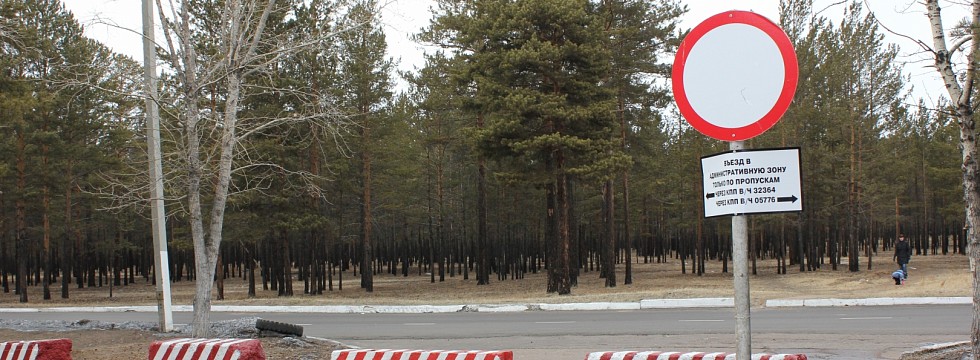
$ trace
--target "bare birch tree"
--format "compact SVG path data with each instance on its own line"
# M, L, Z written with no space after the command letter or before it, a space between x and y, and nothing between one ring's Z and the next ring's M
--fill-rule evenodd
M942 79L948 94L953 104L960 131L960 147L962 156L963 194L965 206L967 240L969 245L969 254L973 276L973 320L971 330L972 359L980 359L980 276L975 265L980 257L980 235L977 231L977 227L980 223L980 169L977 162L977 148L975 112L973 101L976 95L977 63L980 47L980 0L973 0L969 18L952 29L948 39L941 15L940 0L925 0L926 14L930 22L932 45L919 41L920 45L934 56L935 67ZM962 53L968 61L963 64L954 63L957 53Z
M291 54L318 48L323 39L331 37L333 33L299 29L289 34L271 32L271 20L285 18L296 1L256 0L229 0L214 2L178 1L174 2L158 0L157 4L166 41L164 59L178 89L171 116L177 119L183 168L178 173L184 183L186 208L194 247L196 291L193 302L193 337L207 337L209 332L212 290L224 222L225 209L229 194L261 181L243 180L244 184L233 184L233 174L247 168L265 166L277 168L275 164L258 164L247 161L247 150L242 146L248 137L290 122L312 123L335 138L340 132L340 116L331 109L330 102L311 89L256 89L255 93L282 92L306 102L303 106L282 110L277 115L252 118L244 117L240 104L249 93L250 79L272 76L276 64ZM315 189L310 192L317 196L320 192Z

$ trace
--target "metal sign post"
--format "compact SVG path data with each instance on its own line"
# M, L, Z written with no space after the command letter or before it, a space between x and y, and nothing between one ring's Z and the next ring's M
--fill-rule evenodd
M748 238L747 215L742 214L732 216L732 238L733 254L736 324L737 358L744 359L751 359L750 298L750 286L748 274ZM744 141L730 142L730 149L735 151L744 149Z

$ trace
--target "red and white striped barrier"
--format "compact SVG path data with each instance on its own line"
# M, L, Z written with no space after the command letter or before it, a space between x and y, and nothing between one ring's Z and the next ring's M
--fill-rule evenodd
M712 353L696 352L683 353L679 352L672 352L650 351L645 352L627 351L622 351L618 352L594 352L589 354L585 360L735 360L737 355L730 353L716 352ZM808 360L805 354L752 354L752 360Z
M419 350L397 350L381 349L377 350L369 349L347 349L345 350L336 350L332 352L331 360L513 360L513 355L512 351L473 351Z
M198 359L215 360L265 360L265 355L259 340L253 339L204 339L187 338L162 341L154 341L150 346L148 360L194 360Z
M22 341L12 342L0 342L0 360L71 360L72 343L70 339L53 339L49 340Z

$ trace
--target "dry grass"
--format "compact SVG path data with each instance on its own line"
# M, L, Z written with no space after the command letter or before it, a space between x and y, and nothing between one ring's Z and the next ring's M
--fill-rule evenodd
M561 296L546 293L546 275L542 272L535 274L528 273L524 279L498 281L494 276L489 286L477 286L473 276L468 281L459 275L431 283L428 275L419 276L416 267L408 277L383 274L375 276L375 291L369 294L359 288L359 279L349 272L344 275L343 290L328 291L319 296L304 295L302 282L294 282L295 297L278 297L275 291L262 291L260 281L258 298L247 299L247 283L240 278L227 279L225 283L225 300L215 301L214 305L412 305L609 302L632 302L644 299L672 299L733 296L732 273L721 273L721 262L708 262L705 275L682 274L680 260L672 259L665 263L633 264L633 285L623 285L623 264L618 265L617 278L619 285L614 288L605 288L597 272L583 273L571 295ZM936 296L941 297L971 296L972 282L968 258L962 255L937 255L933 256L914 256L910 264L910 280L905 286L895 286L889 275L896 267L887 255L874 260L872 270L867 270L867 259L862 258L861 272L848 272L846 264L833 271L828 264L816 271L799 273L799 267L791 267L786 275L776 275L775 261L758 261L758 274L750 277L752 304L759 306L769 299L851 298ZM0 293L0 307L76 306L95 305L155 305L154 287L140 278L134 284L114 287L111 299L108 286L82 289L70 288L71 299L59 299L60 288L52 288L53 300L42 300L40 286L28 288L29 303L21 304L13 293ZM193 282L183 281L172 286L174 304L189 305L193 294Z

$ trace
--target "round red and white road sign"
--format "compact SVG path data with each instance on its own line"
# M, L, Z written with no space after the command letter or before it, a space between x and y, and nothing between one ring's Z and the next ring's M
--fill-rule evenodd
M713 16L696 26L683 40L674 61L672 73L672 86L676 102L681 113L693 127L709 137L726 141L739 141L755 137L772 127L787 110L794 96L798 80L798 67L796 55L790 40L779 26L761 15L744 11L728 11Z

